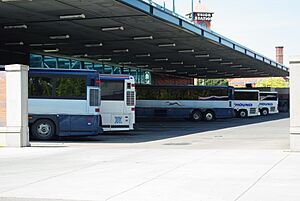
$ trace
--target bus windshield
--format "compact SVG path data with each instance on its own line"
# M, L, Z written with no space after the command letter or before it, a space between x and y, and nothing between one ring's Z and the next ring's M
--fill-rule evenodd
M260 100L265 101L277 101L278 99L278 94L276 93L260 93Z

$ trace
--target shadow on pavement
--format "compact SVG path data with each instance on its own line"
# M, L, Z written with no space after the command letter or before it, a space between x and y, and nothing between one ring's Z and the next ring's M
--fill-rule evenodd
M205 134L205 132L218 130L226 128L230 128L247 125L251 125L260 123L267 122L289 118L289 113L282 113L278 114L265 116L254 117L245 119L233 118L235 119L220 119L213 122L193 122L181 119L175 119L171 120L163 119L147 120L139 121L136 125L135 131L125 132L116 132L106 133L102 135L90 137L65 137L54 140L48 143L113 143L138 143L154 141L159 140L181 136L189 135L197 133L201 133Z

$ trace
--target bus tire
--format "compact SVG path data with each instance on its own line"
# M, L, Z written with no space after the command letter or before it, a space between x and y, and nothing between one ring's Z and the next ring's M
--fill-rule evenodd
M269 112L267 108L262 108L264 109L261 109L260 113L262 116L266 116L270 113Z
M215 119L215 113L213 111L209 110L205 112L204 115L204 120L208 122L216 120Z
M196 110L194 110L191 115L191 120L197 122L202 120L202 115L200 111Z
M31 127L31 132L34 139L41 140L48 140L52 139L55 135L56 133L56 129L55 125L51 120L47 119L38 119Z
M239 117L242 118L247 118L248 116L247 110L239 110Z

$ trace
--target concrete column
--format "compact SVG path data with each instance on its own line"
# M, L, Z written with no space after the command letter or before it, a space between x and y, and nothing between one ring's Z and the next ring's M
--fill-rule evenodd
M6 127L0 127L0 146L15 147L22 147L29 146L29 140L28 117L28 70L29 70L28 66L20 65L5 65L6 77Z
M290 59L290 109L291 113L290 122L290 145L291 151L300 151L300 56L297 56Z

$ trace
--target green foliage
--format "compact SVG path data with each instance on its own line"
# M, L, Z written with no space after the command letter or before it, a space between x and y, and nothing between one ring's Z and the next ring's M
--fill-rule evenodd
M228 86L228 82L227 79L199 79L197 85L212 86Z
M283 78L279 78L279 77L277 78L271 78L263 80L258 81L256 85L256 87L263 87L280 88L285 88L289 87L289 83Z

